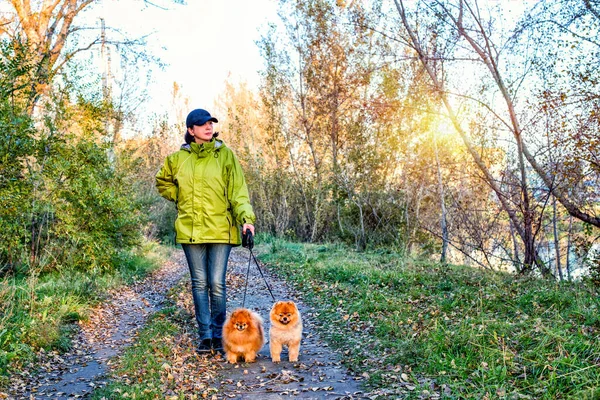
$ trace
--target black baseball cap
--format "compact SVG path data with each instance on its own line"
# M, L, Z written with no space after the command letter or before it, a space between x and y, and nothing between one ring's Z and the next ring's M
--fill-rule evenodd
M205 124L206 122L211 121L218 123L217 119L211 116L209 112L203 109L195 109L189 113L186 119L186 125L189 129L195 125L200 126Z

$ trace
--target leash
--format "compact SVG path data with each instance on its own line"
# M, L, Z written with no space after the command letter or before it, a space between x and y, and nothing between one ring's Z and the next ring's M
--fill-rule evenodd
M253 237L252 233L247 229L247 233L242 235L242 246L248 248L249 252L249 258L246 276L245 288L244 293L242 307L243 309L245 306L245 301L247 290L249 277L250 267L253 258L257 267L274 302L276 301L272 291L266 278L252 250L254 244Z

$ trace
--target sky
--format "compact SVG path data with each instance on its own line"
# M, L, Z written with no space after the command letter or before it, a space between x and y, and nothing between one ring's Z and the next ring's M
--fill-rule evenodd
M170 99L173 82L177 82L182 88L183 94L189 98L192 108L205 108L210 110L221 91L228 76L235 82L246 81L250 87L257 87L259 80L258 72L263 66L256 40L260 38L260 27L277 19L275 0L187 0L183 6L170 0L151 0L162 8L146 5L140 0L103 0L85 17L97 21L103 16L107 27L113 27L125 31L133 38L149 34L147 50L162 60L166 65L163 71L155 70L153 83L150 89L152 100L146 107L152 109L161 110L161 104Z
M79 17L75 23L94 28L89 33L97 37L100 18L104 18L107 29L118 29L131 38L138 38L147 35L147 51L159 58L165 65L164 69L154 68L152 83L147 87L152 100L144 105L144 114L163 114L168 108L164 103L170 102L173 83L177 82L181 87L184 96L190 99L190 107L212 109L215 101L223 89L225 80L229 78L233 82L246 81L250 88L256 88L259 82L259 71L263 64L256 41L260 38L260 30L269 22L278 22L277 9L277 0L185 0L185 4L177 4L177 0L98 0ZM522 0L511 0L504 5L509 9L521 9ZM83 56L99 60L99 51L98 48ZM0 12L10 8L7 3L0 0ZM112 69L118 68L118 60L113 59ZM158 5L152 7L148 2Z

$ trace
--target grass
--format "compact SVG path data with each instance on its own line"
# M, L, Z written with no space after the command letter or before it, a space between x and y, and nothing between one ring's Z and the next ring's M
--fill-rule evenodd
M35 354L39 349L50 350L67 350L70 346L69 338L75 322L87 319L87 313L91 306L102 300L104 294L108 289L133 282L159 266L167 256L168 249L149 242L136 254L123 254L118 261L119 268L111 273L99 273L63 270L39 276L35 274L25 277L6 277L0 280L0 387L7 383L8 375L11 370L20 368L35 358Z
M446 398L522 398L551 399L566 398L589 399L600 398L600 291L586 283L560 283L491 272L460 266L443 266L421 262L409 262L388 251L357 253L338 245L317 245L290 243L272 239L260 248L261 259L297 286L305 294L305 300L319 309L319 320L328 339L345 354L348 367L369 377L369 385L374 388L415 386L414 396L422 395L422 390L429 390L432 384L443 387ZM399 378L401 371L408 380Z

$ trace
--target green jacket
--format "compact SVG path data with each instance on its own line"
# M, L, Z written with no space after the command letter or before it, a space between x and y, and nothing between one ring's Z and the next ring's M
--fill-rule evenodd
M211 142L203 144L191 143L191 145L183 145L180 150L168 156L156 177L156 186L161 196L176 203L178 214L175 225L177 243L227 243L235 245L241 244L240 225L247 223L255 224L255 216L249 200L248 190L240 164L233 152L220 140L214 138Z

